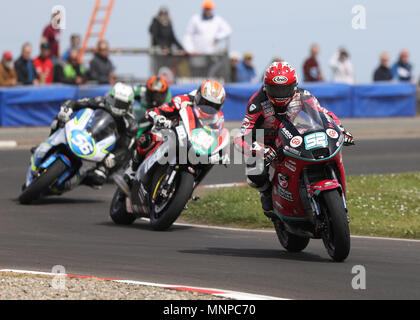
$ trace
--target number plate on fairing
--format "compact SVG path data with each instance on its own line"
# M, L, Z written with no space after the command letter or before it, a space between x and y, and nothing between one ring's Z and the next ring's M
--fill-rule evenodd
M305 136L304 140L305 144L305 148L306 150L310 150L316 148L322 147L324 148L328 146L328 142L327 135L323 132L319 132L311 134Z

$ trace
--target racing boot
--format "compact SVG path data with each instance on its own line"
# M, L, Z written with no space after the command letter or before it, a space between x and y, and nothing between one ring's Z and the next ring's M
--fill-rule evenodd
M107 171L105 167L101 166L89 172L88 172L85 178L83 179L82 184L88 186L89 186L95 189L100 189L105 182L106 182L107 176Z
M273 205L272 200L272 187L270 184L269 187L262 191L260 189L260 199L262 207L264 213L268 218L272 220L277 218L277 217L274 213Z

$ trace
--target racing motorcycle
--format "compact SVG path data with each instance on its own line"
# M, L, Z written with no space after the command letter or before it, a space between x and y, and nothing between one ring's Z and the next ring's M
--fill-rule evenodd
M283 157L279 157L273 164L275 170L272 182L273 188L273 203L274 211L278 218L273 220L278 239L284 248L292 252L299 252L305 249L311 239L322 239L330 257L336 261L342 261L346 259L350 250L350 237L348 212L346 202L346 179L341 152L344 141L344 137L340 129L330 116L318 111L305 102L302 107L289 108L289 118L282 121L276 140L276 146L282 146Z
M159 130L154 126L151 131L158 139L156 146L148 154L137 170L132 183L128 191L122 180L121 176L114 176L114 180L118 187L114 195L110 209L110 216L116 224L130 224L139 218L149 218L150 224L154 230L162 231L167 229L174 223L188 203L194 190L208 173L215 164L228 164L230 155L226 152L230 141L229 133L227 129L223 127L223 117L208 106L188 106L181 109L179 119L174 121L169 130Z
M95 110L88 108L77 111L65 125L56 131L44 142L39 145L33 152L30 161L30 165L27 174L25 183L22 188L22 192L19 197L20 204L28 204L42 196L55 195L60 195L66 191L65 187L65 183L73 178L80 180L87 172L96 166L96 163L101 162L115 146L118 136L117 125L114 119L107 111L100 109Z

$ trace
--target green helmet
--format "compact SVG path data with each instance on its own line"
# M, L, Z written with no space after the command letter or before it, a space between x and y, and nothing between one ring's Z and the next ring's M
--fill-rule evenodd
M131 86L118 82L112 87L106 96L106 105L113 116L119 117L123 116L131 110L134 104L134 92Z

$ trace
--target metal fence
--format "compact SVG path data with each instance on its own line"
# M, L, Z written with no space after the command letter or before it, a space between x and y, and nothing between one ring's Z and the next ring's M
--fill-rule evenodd
M227 52L222 52L211 55L187 55L178 53L172 54L163 54L153 49L150 53L151 64L150 62L151 74L155 74L164 75L170 82L178 84L193 83L197 83L209 78L223 82L229 82L230 78L230 64L229 57Z

